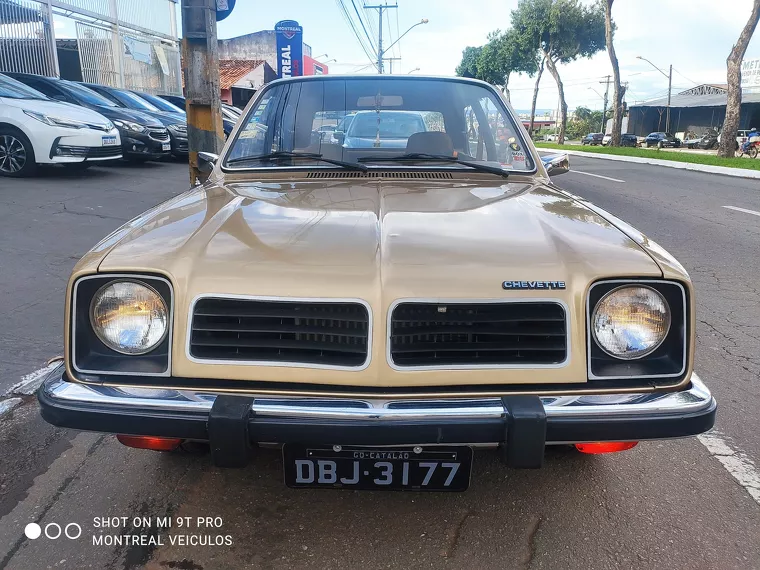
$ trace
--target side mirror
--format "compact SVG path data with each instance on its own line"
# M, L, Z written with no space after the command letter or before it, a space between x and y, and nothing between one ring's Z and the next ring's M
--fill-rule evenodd
M219 158L219 156L215 154L206 152L199 152L197 156L198 163L198 167L199 171L206 173L211 173Z
M345 139L345 132L343 131L333 131L332 135L338 143L339 144L343 144L343 143Z
M566 154L557 154L553 155L542 156L542 161L550 177L558 176L567 172L570 170L569 165L569 156Z

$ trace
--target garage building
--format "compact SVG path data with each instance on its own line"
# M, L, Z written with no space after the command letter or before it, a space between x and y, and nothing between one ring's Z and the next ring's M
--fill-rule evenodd
M670 115L670 133L692 132L700 137L707 130L720 130L725 118L727 99L727 86L718 84L703 84L671 96ZM641 136L654 132L666 131L667 97L629 106L628 132ZM760 128L760 93L753 89L743 89L739 129Z

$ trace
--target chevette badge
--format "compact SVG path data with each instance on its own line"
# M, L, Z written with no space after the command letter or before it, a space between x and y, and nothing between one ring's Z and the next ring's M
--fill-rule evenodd
M566 283L563 281L504 281L502 284L503 289L507 290L518 289L522 290L549 289L566 289Z

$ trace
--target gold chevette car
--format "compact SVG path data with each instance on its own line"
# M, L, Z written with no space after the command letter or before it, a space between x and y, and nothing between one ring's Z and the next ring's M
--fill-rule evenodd
M566 155L542 160L500 93L488 84L468 79L383 76L319 76L276 81L263 88L248 106L220 156L201 155L210 172L209 181L139 216L100 242L75 267L66 293L65 360L38 391L44 419L58 426L114 433L127 445L169 451L185 441L208 441L217 466L243 466L258 445L282 445L286 484L293 486L434 490L462 490L468 487L474 446L499 446L507 466L539 468L547 445L574 444L581 451L595 453L629 449L636 441L696 435L713 427L717 404L693 370L695 339L695 298L687 272L672 256L623 221L554 185L549 176L567 171Z

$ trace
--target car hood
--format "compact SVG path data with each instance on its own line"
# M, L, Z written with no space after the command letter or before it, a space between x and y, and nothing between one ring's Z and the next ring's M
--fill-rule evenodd
M181 114L165 112L141 111L136 111L142 114L146 115L160 122L164 126L168 126L174 124L186 124L186 116Z
M480 180L360 179L208 183L144 214L105 239L80 263L83 268L97 266L100 272L162 273L173 282L175 294L175 343L172 368L174 376L370 385L439 385L460 382L498 383L587 382L584 348L585 296L590 283L602 277L662 277L662 269L644 249L600 213L551 186L529 182L505 182L484 177ZM572 354L568 365L536 374L529 371L480 370L463 378L461 371L407 372L393 370L385 361L385 319L394 300L407 299L473 299L552 298L566 305L572 330ZM257 366L211 365L194 362L185 351L190 308L197 296L211 294L279 297L361 299L369 304L373 317L373 354L378 355L365 370L352 372ZM503 281L564 281L567 289L504 291Z
M50 100L39 100L0 98L5 105L35 112L49 115L60 118L67 118L90 123L103 125L107 122L107 118L103 115L93 110L83 107L67 103Z
M159 128L164 127L162 123L156 119L144 113L138 111L117 107L92 106L91 108L111 120L127 120L135 122L145 126Z

